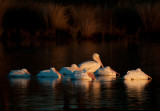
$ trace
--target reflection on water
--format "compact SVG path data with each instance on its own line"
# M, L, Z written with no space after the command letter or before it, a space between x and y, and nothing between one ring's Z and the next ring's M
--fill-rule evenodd
M124 82L126 86L127 90L128 102L130 103L130 107L132 107L132 109L137 109L141 110L143 106L144 101L147 101L146 97L147 99L147 95L148 96L146 91L145 88L150 82L149 80L125 80ZM136 100L137 102L135 103L134 101Z
M40 84L47 86L50 86L55 87L56 85L56 84L60 83L61 79L62 78L37 78L37 80L38 80Z
M88 92L89 88L90 88L91 82L88 80L74 80L72 81L74 85L74 86L77 90L78 91Z
M140 110L160 109L160 97L159 78L160 68L159 70L160 62L159 43L151 43L143 41L123 41L119 41L101 42L85 41L77 42L71 42L64 44L58 44L53 41L47 41L36 43L31 46L25 45L20 48L10 47L6 47L0 44L0 69L1 73L0 74L0 105L2 106L2 110L33 110L65 110L90 109L97 110L101 109L110 110ZM70 76L66 76L60 79L54 78L36 78L36 74L40 71L49 67L54 67L58 70L63 67L68 66L74 63L78 65L83 61L92 60L92 54L95 52L99 53L102 61L105 66L111 66L115 70L121 74L120 78L116 78L116 76L97 76L96 80L92 81L82 80L71 80ZM122 76L126 74L127 71L139 67L142 69L153 78L152 82L143 80L139 81L128 81L121 79ZM5 78L4 80L2 76L6 76L12 69L19 69L22 68L26 68L32 73L32 78L28 79Z
M102 84L108 88L113 86L111 85L115 82L113 81L116 80L116 75L114 76L101 76L97 77L97 80L101 82L101 84Z
M124 80L124 82L126 86L129 91L130 92L134 91L138 92L142 92L147 84L149 84L150 81L148 80Z
M27 88L28 84L29 84L29 80L31 79L27 78L9 78L11 86L15 87L26 88Z

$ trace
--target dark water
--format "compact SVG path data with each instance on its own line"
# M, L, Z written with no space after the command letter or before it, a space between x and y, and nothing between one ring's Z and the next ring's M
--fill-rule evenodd
M0 44L0 111L21 110L27 111L32 110L40 111L55 110L75 110L79 109L98 110L102 109L115 110L145 110L160 109L160 80L159 82L160 74L160 46L159 42L154 42L134 40L120 40L116 41L104 42L84 41L78 42L72 41L64 43L59 43L52 41L45 41L29 43L22 43L22 47L16 47L13 43L7 46L1 43ZM68 66L74 63L79 64L84 61L88 60L92 60L92 54L95 52L99 53L104 66L109 66L121 74L121 78L116 78L111 76L103 77L99 77L94 81L81 80L77 80L73 81L69 77L65 77L61 79L56 79L52 78L48 79L42 78L36 78L35 75L41 70L47 69L51 67L55 67L59 71L61 67ZM121 79L126 73L129 69L130 70L138 68L138 67L153 78L152 81L145 80L137 81L126 81ZM26 68L32 73L33 77L29 79L6 78L6 75L13 69L20 69L22 68Z

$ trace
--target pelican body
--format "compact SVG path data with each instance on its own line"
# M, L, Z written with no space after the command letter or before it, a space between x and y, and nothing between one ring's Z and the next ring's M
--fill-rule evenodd
M30 74L27 69L24 68L20 70L11 70L9 74L7 75L10 77L23 78L29 78L30 76Z
M127 80L144 80L153 79L151 77L146 74L142 71L140 70L142 69L138 68L135 70L131 70L127 72L127 73L123 78Z
M60 77L64 75L60 74L58 71L57 72L55 68L50 68L49 70L45 70L41 71L37 74L37 78L38 77L50 78L48 77L56 78L62 78Z
M71 67L64 67L60 69L59 73L63 74L64 75L70 75L74 73L72 72L79 70L78 66L76 64L72 64Z
M82 70L84 71L74 71L72 75L71 74L71 79L77 79L77 80L81 79L84 80L82 79L87 80L92 80L92 77L89 75L87 70Z
M108 65L107 67L98 69L94 74L97 76L116 76L116 72L112 70Z
M104 68L103 64L102 63L98 54L96 53L93 54L93 60L95 61L87 61L80 64L79 63L79 68L83 70L84 69L85 69L90 72L93 73L102 66Z

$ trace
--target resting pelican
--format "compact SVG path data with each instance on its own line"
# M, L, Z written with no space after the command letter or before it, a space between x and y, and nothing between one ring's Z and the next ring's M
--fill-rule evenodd
M116 72L108 66L107 67L98 69L94 74L98 76L116 76L116 74L120 75L120 74Z
M104 69L104 67L102 63L98 54L96 53L93 54L93 60L95 61L87 61L80 64L79 63L79 68L83 70L84 69L88 70L89 72L93 73L102 66Z
M75 70L71 76L71 79L82 79L91 80L95 80L96 79L95 76L86 70L84 68L83 72L82 70L76 71Z
M9 74L7 75L10 77L30 77L30 74L27 69L24 68L20 70L11 70Z
M129 80L134 80L139 79L137 80L147 79L148 80L149 79L153 79L151 77L146 74L142 71L141 70L140 68L135 69L137 70L132 70L128 71L126 75L125 74L124 79Z
M59 73L60 73L64 75L69 75L73 74L74 71L79 70L78 66L76 64L72 64L71 67L64 67L60 69Z
M37 74L37 77L46 77L46 78L50 77L57 78L61 78L61 76L64 76L58 72L54 67L50 68L49 70L45 70L41 71Z

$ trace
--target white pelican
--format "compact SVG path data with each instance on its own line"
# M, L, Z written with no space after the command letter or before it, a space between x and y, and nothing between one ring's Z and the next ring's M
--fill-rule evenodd
M30 77L30 74L27 69L24 68L20 70L11 70L9 74L7 75L10 77L21 77L19 78L24 77Z
M120 74L116 72L108 66L107 67L98 69L94 74L98 76L116 76L116 74L120 75Z
M79 68L83 70L84 69L88 70L89 72L93 73L102 66L104 69L104 67L102 63L98 54L96 53L93 54L93 60L95 61L87 61L80 64L79 63Z
M95 80L95 76L86 70L84 68L83 72L82 70L76 71L75 70L71 76L71 79L82 79L91 80Z
M37 77L46 77L46 78L50 77L57 78L61 78L61 76L64 76L58 72L54 67L50 68L49 70L45 70L41 71L37 74Z
M70 75L74 73L72 72L79 70L79 68L76 64L72 64L71 67L64 67L60 69L59 73L63 74L64 75Z
M138 80L136 79L140 80L144 79L147 80L145 79L149 80L147 79L153 79L151 77L146 74L142 71L140 70L142 69L138 68L135 70L131 70L127 72L127 73L123 78L127 80Z

